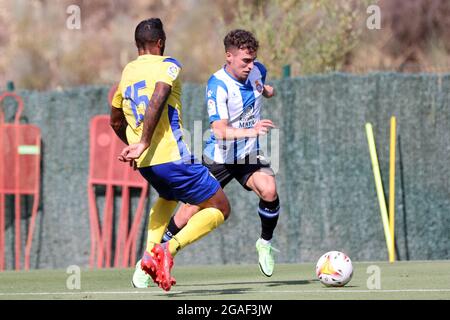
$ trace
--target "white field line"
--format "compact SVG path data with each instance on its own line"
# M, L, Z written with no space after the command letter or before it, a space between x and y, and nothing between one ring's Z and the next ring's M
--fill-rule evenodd
M329 289L331 290L273 290L247 291L243 294L260 293L392 293L415 292L421 293L434 292L450 292L450 289L402 289L394 290L396 289L388 290L380 289L362 290ZM7 296L42 295L81 295L104 294L116 295L125 294L173 294L188 293L190 290L182 291L172 291L168 292L143 290L144 291L84 291L62 292L28 292L0 293L0 296ZM241 290L237 289L234 291L238 292Z
M75 290L71 292L32 292L28 293L26 292L4 293L0 293L0 296L13 296L34 295L78 295L101 294L113 294L111 295L118 294L170 294L163 291L106 291L77 291ZM182 293L182 291L172 291L169 293Z

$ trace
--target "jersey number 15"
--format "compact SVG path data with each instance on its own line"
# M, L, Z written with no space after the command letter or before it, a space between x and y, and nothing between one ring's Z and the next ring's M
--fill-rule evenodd
M144 113L149 104L149 100L147 95L139 95L139 90L146 88L146 84L145 79L141 81L137 82L131 86L131 85L127 87L125 93L124 98L130 101L131 108L134 116L136 120L136 127L138 127L142 122L144 118L144 114L139 113L138 107L143 103L143 107Z

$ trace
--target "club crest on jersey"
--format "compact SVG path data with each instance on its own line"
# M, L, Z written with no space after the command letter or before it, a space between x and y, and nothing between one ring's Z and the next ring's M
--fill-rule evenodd
M256 88L259 93L262 93L263 89L263 87L261 83L257 80L256 79L255 84Z
M168 74L174 81L177 77L180 69L176 66L174 65L170 65L167 71Z

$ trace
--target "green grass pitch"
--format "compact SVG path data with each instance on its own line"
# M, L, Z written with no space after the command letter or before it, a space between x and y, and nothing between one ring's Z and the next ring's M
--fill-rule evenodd
M343 288L325 288L315 277L313 263L291 264L278 264L273 276L268 278L259 273L258 265L188 266L175 266L173 272L178 282L169 293L154 286L146 289L134 289L130 285L133 269L111 269L97 270L81 269L80 288L71 290L66 287L70 275L64 270L4 271L0 273L0 299L28 299L63 300L76 299L80 300L105 299L167 299L234 300L244 299L285 300L333 300L368 300L441 299L450 300L450 261L411 261L390 263L386 262L354 262L354 274L352 280ZM370 266L379 266L380 289L368 289L368 283L374 285L373 277L374 273Z

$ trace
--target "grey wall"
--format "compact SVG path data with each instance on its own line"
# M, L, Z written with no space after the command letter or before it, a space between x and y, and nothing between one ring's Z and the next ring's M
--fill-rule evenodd
M327 250L343 250L354 260L387 260L387 253L364 126L366 122L372 122L387 201L389 165L389 123L391 115L397 116L396 207L396 235L398 256L401 260L450 259L450 233L450 76L410 75L380 73L363 76L336 74L274 81L278 96L265 102L263 116L273 120L280 127L280 164L277 179L282 209L273 244L281 250L277 255L278 262L306 262L315 261ZM33 245L32 268L64 268L71 264L88 265L90 247L87 190L89 146L89 122L93 115L109 113L106 87L83 87L57 92L20 92L25 101L24 120L37 125L42 129L43 156L42 199ZM245 192L238 183L232 182L225 190L232 204L232 215L219 229L178 254L176 264L256 263L256 252L254 246L260 232L260 224L257 212L258 199L253 193ZM183 98L184 122L187 129L192 130L194 120L203 120L203 130L208 126L204 102L204 86L188 84L184 86ZM8 213L6 234L7 244L7 267L12 268L13 250L13 217ZM29 221L24 212L23 223L24 229ZM10 117L12 110L6 105L6 115ZM151 200L157 196L151 189ZM143 220L141 230L146 226Z

